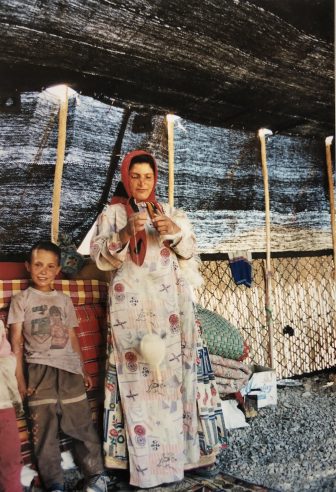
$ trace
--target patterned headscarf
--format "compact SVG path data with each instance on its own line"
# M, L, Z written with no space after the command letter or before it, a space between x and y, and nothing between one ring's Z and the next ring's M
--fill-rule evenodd
M152 191L147 199L147 203L151 203L152 207L162 213L162 207L157 201L155 195L155 190L158 174L156 162L152 155L145 151L141 150L137 150L128 153L124 158L121 165L121 180L118 184L111 201L112 204L121 203L125 206L128 217L133 214L140 211L135 200L131 195L129 174L130 166L133 159L133 164L137 162L134 158L139 157L144 157L148 156L150 160L154 165L154 183ZM130 252L133 262L140 266L142 265L146 254L147 242L147 238L146 231L144 230L131 237L130 242Z

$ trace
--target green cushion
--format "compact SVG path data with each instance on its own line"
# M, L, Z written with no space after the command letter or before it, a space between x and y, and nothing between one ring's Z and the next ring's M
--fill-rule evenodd
M244 341L238 329L220 315L197 304L197 311L196 316L200 323L202 328L203 338L208 348L210 354L214 354L229 359L237 360L244 354Z

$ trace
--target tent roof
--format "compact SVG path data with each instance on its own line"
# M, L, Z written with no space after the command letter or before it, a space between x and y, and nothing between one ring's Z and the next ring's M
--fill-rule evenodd
M334 107L333 0L234 0L204 1L158 0L149 3L142 0L126 0L122 2L95 0L89 2L54 0L39 2L32 0L2 0L0 10L0 69L3 76L0 82L0 93L4 98L18 91L34 91L56 83L67 82L80 93L93 96L103 101L153 112L173 112L185 118L207 125L252 130L265 126L276 132L305 136L326 136L334 131Z

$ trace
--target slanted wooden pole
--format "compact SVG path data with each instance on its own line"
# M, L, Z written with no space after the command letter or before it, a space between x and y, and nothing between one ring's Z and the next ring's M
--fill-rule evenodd
M269 337L269 355L271 368L275 369L274 342L273 322L272 311L272 277L271 254L270 213L269 185L268 178L268 174L266 154L266 135L271 135L272 131L262 128L258 132L258 136L260 140L261 150L261 160L263 177L265 201L265 215L266 237L266 254L265 277L265 299L266 321Z
M329 197L330 204L331 226L332 239L333 255L333 264L334 268L333 273L334 279L336 279L336 233L335 210L335 202L334 187L332 166L331 147L333 139L334 137L330 136L325 139L326 155L327 173L328 177Z
M62 178L66 141L66 130L68 106L68 88L64 85L64 89L60 96L59 120L58 129L58 137L57 154L54 178L54 184L52 204L51 242L58 243L59 227L60 206Z
M168 141L168 201L170 206L174 207L174 119L174 115L170 114L166 116L167 119Z

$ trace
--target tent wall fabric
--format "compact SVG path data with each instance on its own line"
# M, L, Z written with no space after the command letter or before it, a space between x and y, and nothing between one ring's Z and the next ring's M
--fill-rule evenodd
M194 224L201 253L209 253L234 251L238 249L265 251L264 210L264 193L258 139L253 132L201 125L188 120L178 119L175 123L175 205L186 210ZM168 157L165 119L158 114L147 117L150 124L143 128L137 123L141 114L131 110L125 121L125 110L105 104L85 96L73 96L69 101L67 141L61 193L60 233L69 235L78 246L114 188L119 177L118 161L128 151L135 148L143 148L153 152L159 163L158 195L164 201L168 201ZM0 112L0 125L3 130L0 135L0 171L1 193L0 239L2 260L24 253L38 237L50 237L51 223L52 187L56 157L57 136L58 102L46 90L42 93L22 93L20 109L15 112ZM271 211L271 251L317 250L331 248L330 213L324 143L324 139L279 135L275 135L267 141ZM115 156L114 151L121 132L122 140L119 154Z

